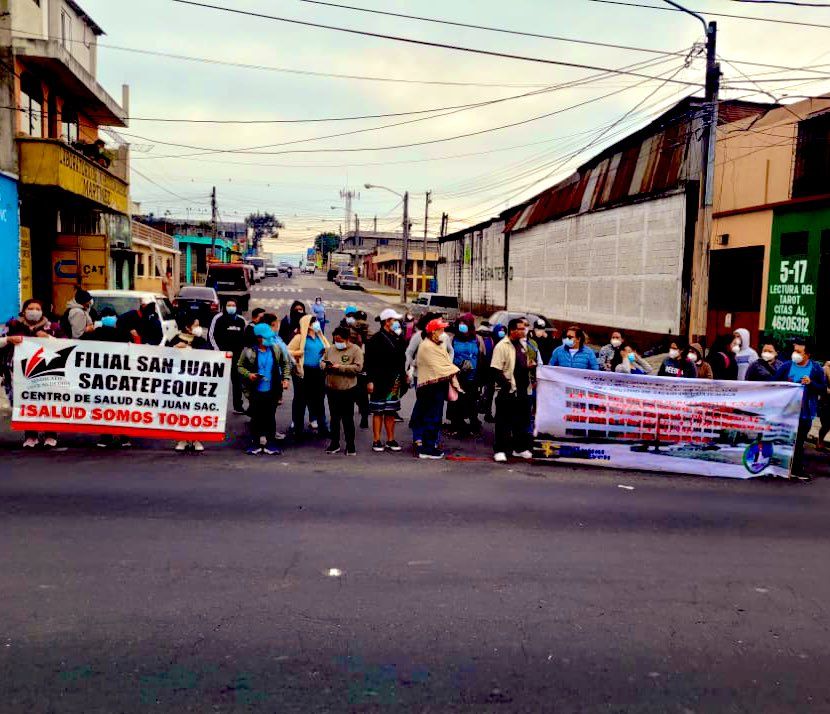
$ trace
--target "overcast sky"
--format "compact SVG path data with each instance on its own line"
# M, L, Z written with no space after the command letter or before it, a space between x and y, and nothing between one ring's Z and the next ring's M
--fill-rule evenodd
M661 80L618 75L567 88L550 88L597 74L593 71L418 46L176 4L172 1L80 0L80 4L106 30L99 56L99 81L119 100L121 83L131 85L130 127L121 132L134 146L133 198L157 214L209 218L209 190L216 185L222 219L239 220L254 209L273 212L286 223L280 247L289 253L305 246L322 230L337 230L343 219L341 188L361 192L353 207L365 229L377 215L380 229L393 230L400 225L399 198L383 191L362 188L369 182L412 193L413 233L423 234L424 191L434 191L430 229L437 233L441 212L450 214L453 230L484 219L555 182L611 141L613 136L597 138L603 128L635 109L614 131L635 129L696 88L679 82L703 82L703 58L682 69L683 58L459 28L309 4L300 0L213 0L213 4L337 26L613 69L648 61L659 63L638 71ZM702 24L687 15L577 0L455 0L451 1L351 0L352 5L502 28L672 52L686 52L703 39ZM719 22L719 52L723 58L801 68L830 61L826 29L712 17ZM697 10L830 24L830 9L780 7L723 0L694 3ZM479 103L532 93L536 94L434 118L427 114L349 121L290 124L165 123L140 119L272 120L329 118L401 113ZM830 92L830 83L818 76L818 82L763 84L776 95ZM377 148L432 141L489 129L562 110L566 111L516 127L420 146L382 150ZM811 75L802 69L782 72L743 64L737 68L752 77L796 79ZM416 119L415 123L343 137L283 144ZM149 55L121 48L272 68L259 69ZM274 70L406 79L409 83L326 77ZM753 86L732 67L723 66L725 81L741 87ZM761 95L735 90L724 95L766 100ZM206 153L202 150L245 149L251 153ZM566 108L590 100L584 107Z

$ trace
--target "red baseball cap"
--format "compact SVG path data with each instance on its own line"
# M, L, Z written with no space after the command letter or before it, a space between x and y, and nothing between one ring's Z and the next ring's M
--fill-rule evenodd
M449 325L449 323L440 318L437 318L432 320L427 324L426 329L426 333L431 333L439 330L446 329Z

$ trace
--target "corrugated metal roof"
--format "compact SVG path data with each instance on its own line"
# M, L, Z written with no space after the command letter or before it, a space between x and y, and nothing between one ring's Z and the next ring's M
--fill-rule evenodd
M696 149L703 120L702 111L705 105L702 99L689 97L680 102L652 123L609 147L578 169L573 175L551 187L524 204L500 215L506 222L505 232L515 232L566 216L633 201L646 196L671 191L698 177L700 169L699 153ZM734 117L743 117L768 111L772 105L728 101L720 103L720 121L734 121Z

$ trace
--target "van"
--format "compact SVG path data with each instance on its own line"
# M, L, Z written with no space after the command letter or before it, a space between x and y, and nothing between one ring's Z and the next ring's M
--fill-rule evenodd
M452 321L457 319L459 314L459 302L456 296L433 293L419 293L418 297L411 303L411 312L416 318L428 312L439 313L444 316L447 320Z
M230 299L235 299L240 311L247 312L250 304L252 266L247 266L241 263L210 263L208 268L205 285L215 290L223 304Z

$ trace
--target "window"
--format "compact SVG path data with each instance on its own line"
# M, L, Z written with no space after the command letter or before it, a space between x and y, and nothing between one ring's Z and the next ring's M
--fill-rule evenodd
M142 277L145 275L144 256L141 254L139 254L136 261L136 277Z
M71 18L66 11L61 11L61 42L64 48L69 52L71 48L72 34Z
M806 230L801 232L781 233L780 251L781 257L805 256L808 254L809 234Z
M61 116L61 139L65 142L71 144L78 141L79 137L79 121L77 112L69 106L65 104Z
M792 198L830 193L830 140L830 112L799 122L796 150L796 159L793 179Z
M21 78L20 106L22 115L21 131L33 137L43 137L43 96L39 82L30 75L24 74Z
M750 247L737 249L715 250L711 254L709 303L712 310L742 312L756 312L760 310L763 275L764 247Z

